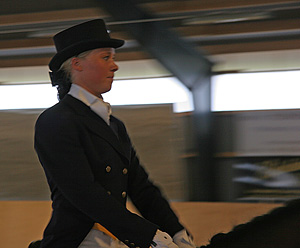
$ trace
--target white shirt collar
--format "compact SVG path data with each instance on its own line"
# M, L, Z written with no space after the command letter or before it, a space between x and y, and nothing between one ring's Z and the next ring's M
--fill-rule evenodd
M111 113L111 108L109 103L105 102L101 98L97 97L89 92L83 88L75 84L72 84L69 92L67 93L81 101L85 104L90 107L92 111L93 111L97 114L109 125L110 123L109 121Z

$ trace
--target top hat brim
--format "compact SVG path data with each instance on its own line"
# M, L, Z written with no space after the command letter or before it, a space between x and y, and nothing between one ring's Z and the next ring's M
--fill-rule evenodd
M60 51L54 55L49 64L49 67L51 71L55 71L59 70L62 64L68 59L81 53L89 50L93 50L99 48L107 48L105 47L113 48L117 48L121 47L124 43L124 40L115 39L111 39L107 41L91 40L87 41L79 42Z

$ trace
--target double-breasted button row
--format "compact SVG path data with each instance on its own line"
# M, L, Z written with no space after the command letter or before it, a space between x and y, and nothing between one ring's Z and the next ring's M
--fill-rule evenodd
M124 240L125 244L129 246L129 247L136 248L140 248L140 247L135 245L135 243L128 241L130 240L125 240L125 242Z
M124 198L128 195L127 194L125 191L121 193L122 197L123 198ZM110 195L111 195L111 191L107 191L107 194Z
M108 174L112 169L111 166L107 165L105 169ZM123 168L122 172L125 176L128 172L128 169L127 168Z

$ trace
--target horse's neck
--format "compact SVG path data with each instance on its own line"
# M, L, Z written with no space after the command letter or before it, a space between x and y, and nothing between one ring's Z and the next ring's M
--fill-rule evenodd
M269 214L257 217L248 223L237 226L229 233L222 235L216 235L212 238L211 243L207 248L268 248L300 248L300 204L299 207L290 209L287 207L273 211L273 214Z

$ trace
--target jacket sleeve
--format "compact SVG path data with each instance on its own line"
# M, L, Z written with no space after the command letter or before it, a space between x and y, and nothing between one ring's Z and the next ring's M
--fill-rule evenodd
M149 178L148 174L140 163L139 159L133 146L131 145L131 164L129 176L129 195L133 203L142 215L143 217L159 226L159 229L167 233L171 236L174 236L178 232L184 228L180 223L176 215L171 208L167 199L163 195L161 191ZM131 144L130 139L127 133L124 125L122 125L123 132L127 135L127 141Z
M135 247L148 248L154 236L157 229L156 225L129 211L119 202L106 192L102 186L94 180L94 176L91 169L80 139L80 126L75 117L71 118L64 115L59 115L47 112L41 115L37 121L35 132L35 147L40 161L44 169L52 192L53 202L59 202L60 207L70 207L70 211L74 208L83 215L90 219L92 223L96 222L100 223L120 240L125 243L131 243L131 247Z

